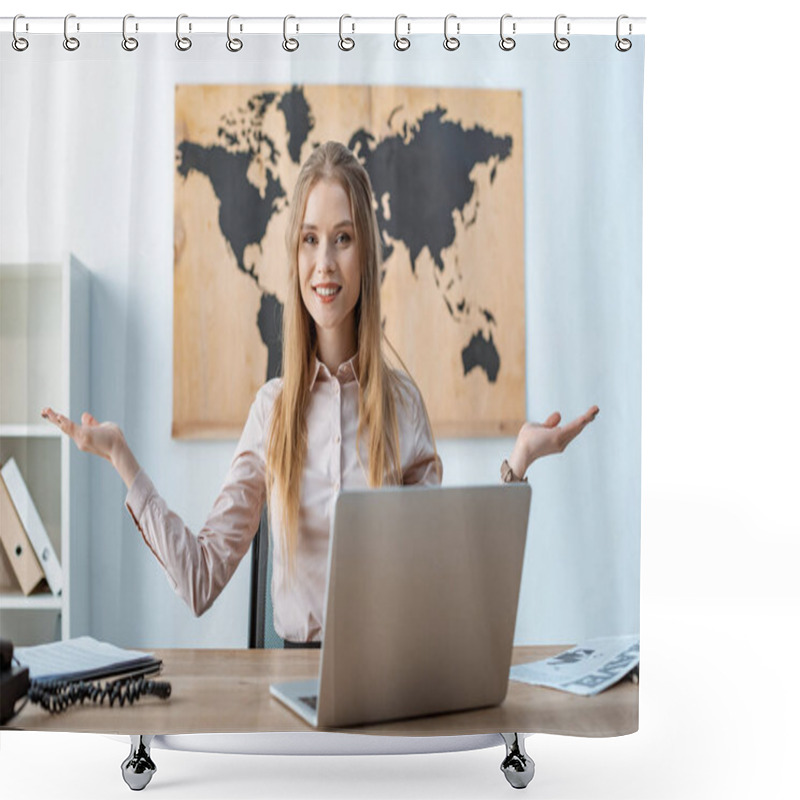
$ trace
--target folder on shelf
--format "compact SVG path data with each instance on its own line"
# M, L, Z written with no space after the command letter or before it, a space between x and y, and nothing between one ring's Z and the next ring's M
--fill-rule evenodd
M19 587L25 595L29 595L45 581L45 574L37 558L32 545L19 518L5 481L3 472L0 476L0 540L4 554L16 580L13 582L5 577L3 589L12 591Z
M20 593L21 587L14 569L6 554L5 547L0 544L0 594L5 593ZM2 536L4 521L0 518L0 537Z
M14 512L18 522L22 528L22 537L16 536L12 547L6 541L5 531L1 534L7 554L15 567L15 571L25 594L29 594L33 589L27 591L13 558L22 557L20 553L28 553L20 538L26 540L34 555L53 594L60 595L63 587L63 574L57 555L35 506L17 465L12 456L0 470L4 489L11 503L10 512ZM9 514L9 527L13 537L16 530L19 534L19 528L14 525ZM26 571L26 580L32 580ZM5 504L4 500L4 521L6 517Z

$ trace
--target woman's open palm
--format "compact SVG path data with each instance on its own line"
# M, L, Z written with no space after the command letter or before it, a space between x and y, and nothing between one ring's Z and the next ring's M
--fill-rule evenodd
M55 425L72 439L80 450L98 455L110 461L115 450L123 439L122 432L118 425L112 422L99 423L90 413L86 412L82 414L80 426L79 425L48 407L42 410L42 417L46 419Z
M559 427L561 416L557 411L551 414L543 424L526 422L521 429L518 436L518 443L522 448L526 464L530 464L533 460L548 455L562 452L573 439L577 437L586 426L596 417L599 410L597 406L592 406L588 411L568 424Z

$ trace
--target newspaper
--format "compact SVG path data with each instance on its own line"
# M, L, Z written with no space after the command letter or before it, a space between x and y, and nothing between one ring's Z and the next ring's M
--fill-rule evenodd
M544 660L513 666L510 671L510 678L521 682L553 688L584 696L595 695L619 681L639 665L639 635L624 635L620 636L591 639L559 654Z

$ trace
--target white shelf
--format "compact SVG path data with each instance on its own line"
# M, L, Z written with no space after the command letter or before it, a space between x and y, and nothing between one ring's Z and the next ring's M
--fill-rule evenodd
M58 261L32 264L0 263L0 374L0 465L13 455L59 559L64 577L63 594L37 593L26 597L19 591L0 589L0 634L20 645L33 644L59 637L68 638L89 632L88 561L88 463L60 431L42 420L40 412L47 405L71 417L89 407L89 271L70 253Z
M0 424L0 437L12 438L16 437L25 438L49 438L58 439L62 434L54 425L47 423L40 424Z
M0 594L0 610L7 609L44 609L61 610L63 605L62 597L49 594L32 595L27 597L21 594L8 593Z

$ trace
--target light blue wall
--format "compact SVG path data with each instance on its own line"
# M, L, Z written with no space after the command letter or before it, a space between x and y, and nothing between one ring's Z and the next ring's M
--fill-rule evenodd
M2 54L2 261L45 260L71 249L92 271L91 411L99 418L119 421L135 453L163 495L194 531L200 528L224 477L235 443L172 441L172 306L174 154L173 97L175 83L357 83L522 88L524 123L527 402L528 418L541 420L556 408L569 420L596 402L600 417L565 454L534 464L530 474L533 502L517 629L517 643L574 641L585 636L638 631L639 619L641 364L641 129L644 38L635 36L633 51L622 55L613 48L614 37L573 36L570 51L556 53L550 36L526 37L509 54L498 49L496 37L465 37L458 52L446 53L438 36L414 38L412 54L395 52L389 36L359 36L356 51L341 54L334 37L316 37L295 55L284 54L273 37L249 38L241 54L228 54L218 37L196 37L191 51L177 53L172 35L149 35L137 54L125 54L113 37L98 38L75 53L64 52L56 36L37 42L23 60ZM91 634L130 646L240 646L246 643L249 557L208 613L197 620L176 596L124 510L125 487L107 463L91 459ZM510 439L440 440L446 484L494 482L512 443Z

